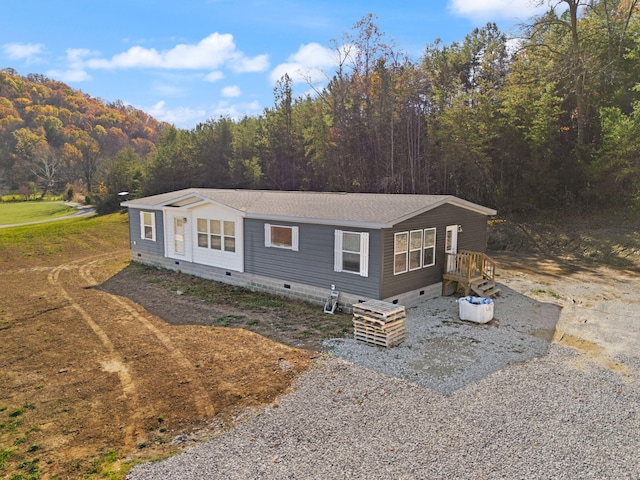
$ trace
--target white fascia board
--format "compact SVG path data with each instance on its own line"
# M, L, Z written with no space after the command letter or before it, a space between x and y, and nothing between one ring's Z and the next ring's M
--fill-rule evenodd
M189 203L183 205L177 204L178 202L172 202L164 204L163 209L184 209L186 210L209 203L211 203L205 199L199 199L199 200Z
M144 210L163 211L163 207L162 206L154 205L150 205L139 203L134 202L136 201L126 201L128 202L124 202L120 203L120 206L129 208L133 208L137 209Z
M152 204L136 203L135 200L121 203L121 206L145 210L166 211L188 210L202 205L211 204L230 209L238 212L241 217L244 213L225 205L211 200L198 194L190 194L156 204ZM182 205L176 205L189 199L190 198L194 198L193 202Z
M182 202L191 198L197 198L196 202L201 202L206 200L206 198L200 194L193 192L189 192L174 198L170 199L160 203L158 205L163 207L167 206L171 206L171 204L178 203Z

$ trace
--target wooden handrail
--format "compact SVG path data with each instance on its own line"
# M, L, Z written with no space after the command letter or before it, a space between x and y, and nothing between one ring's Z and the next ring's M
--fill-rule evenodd
M484 259L483 263L483 267L482 274L483 272L483 277L489 280L494 281L495 278L496 264L494 260L484 254L483 255Z
M481 277L494 281L495 276L495 262L490 258L481 252L466 251L462 250L455 254L447 254L446 269L445 274L454 275L460 278L466 278L469 283L472 278Z

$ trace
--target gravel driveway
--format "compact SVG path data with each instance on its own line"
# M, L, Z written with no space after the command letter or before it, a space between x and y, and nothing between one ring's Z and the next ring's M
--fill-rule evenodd
M296 389L253 419L217 438L195 446L167 460L135 467L127 478L132 480L153 479L464 479L640 479L640 423L640 347L638 311L625 303L624 316L619 312L608 319L625 343L608 350L579 350L552 341L552 335L585 327L576 308L566 308L567 318L560 308L565 300L574 306L577 297L564 298L554 290L554 303L525 296L507 286L512 280L520 292L528 288L519 277L503 277L503 296L495 302L495 320L486 326L457 321L457 306L452 298L439 298L407 313L407 339L401 346L390 349L371 347L349 339L331 340L325 345L330 352L297 382Z

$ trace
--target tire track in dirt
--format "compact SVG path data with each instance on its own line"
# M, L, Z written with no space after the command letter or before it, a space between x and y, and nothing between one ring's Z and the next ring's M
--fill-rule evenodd
M200 416L211 417L215 414L215 410L208 394L202 383L197 376L197 370L193 364L185 357L181 350L174 345L170 338L130 304L130 303L121 297L104 292L95 290L99 293L108 297L119 305L153 334L166 349L176 366L180 367L181 373L187 381L191 389L194 403L198 413ZM101 260L93 260L81 266L79 272L81 277L92 287L97 285L98 283L92 275L90 270Z
M103 368L107 371L118 375L122 390L126 400L129 402L131 414L131 421L126 422L124 444L129 447L135 445L135 434L140 418L140 413L142 408L135 384L128 369L119 353L105 331L96 323L92 317L73 297L59 282L60 273L65 270L71 270L73 264L79 263L87 259L83 259L63 264L56 267L48 274L48 280L51 285L57 287L61 294L69 303L71 307L77 311L99 339L108 353L108 360L102 363ZM100 255L94 256L88 258L105 257L111 257L113 254L104 254Z
M38 267L24 268L13 270L4 270L0 271L0 275L21 275L36 272L43 272L52 270L57 267L52 267L46 266L48 267Z

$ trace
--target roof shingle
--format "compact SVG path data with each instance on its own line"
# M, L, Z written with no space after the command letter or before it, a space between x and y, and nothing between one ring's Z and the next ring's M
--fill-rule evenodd
M450 195L426 195L316 192L292 191L216 189L192 188L128 201L121 205L129 207L159 209L193 196L212 201L229 207L241 212L248 218L255 218L314 223L358 226L376 228L388 228L402 221L441 205L449 203L487 215L495 215L497 211L461 199Z

